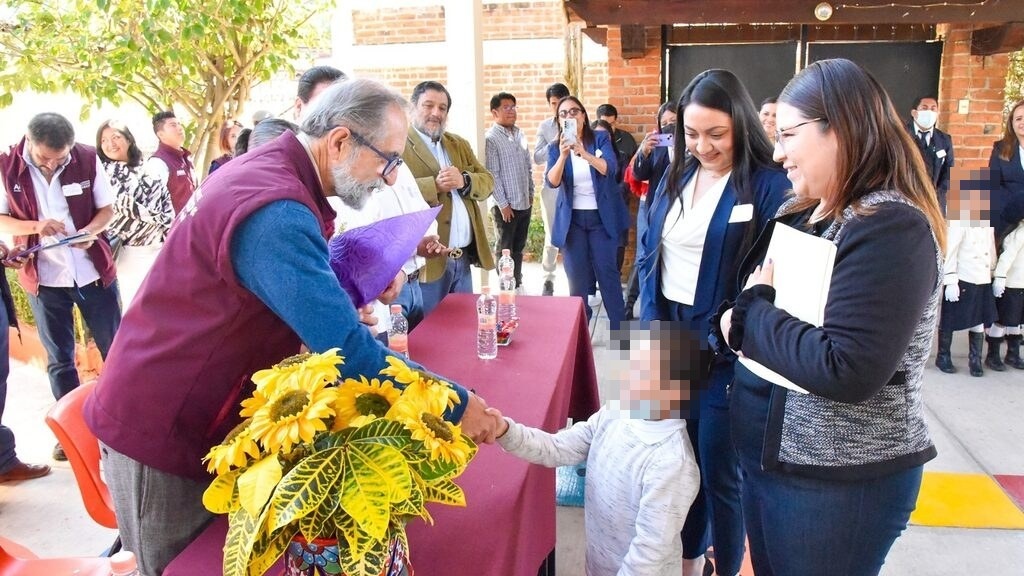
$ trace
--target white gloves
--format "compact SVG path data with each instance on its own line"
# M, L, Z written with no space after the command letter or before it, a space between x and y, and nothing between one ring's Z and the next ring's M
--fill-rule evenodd
M992 288L994 296L998 298L1003 296L1006 288L1006 278L994 278L992 284Z
M954 303L959 301L960 293L958 284L948 284L945 289L945 299L950 302Z

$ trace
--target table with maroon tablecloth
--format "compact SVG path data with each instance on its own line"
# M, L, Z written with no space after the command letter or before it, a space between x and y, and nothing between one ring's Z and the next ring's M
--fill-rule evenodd
M567 418L585 419L599 408L596 372L582 300L578 298L520 296L517 301L521 322L509 346L499 347L497 359L481 361L476 354L476 295L450 294L409 336L410 357L434 372L474 390L490 404L517 421L553 432L565 426ZM466 508L427 505L436 524L432 525L416 519L407 526L416 576L534 576L555 546L554 471L525 463L494 446L481 446L476 458L457 482L466 491ZM220 517L166 568L165 576L209 576L220 575L226 521Z
M582 300L578 298L544 297L517 297L520 324L509 346L499 347L497 359L481 361L476 355L476 295L450 294L410 335L410 358L474 390L491 405L517 421L553 432L565 426L567 417L584 420L599 408L595 367ZM408 525L412 564L418 576L534 576L555 545L555 495L553 470L529 464L504 452L496 446L482 446L466 473L457 480L466 493L467 507L428 506L436 524L432 527L416 519Z

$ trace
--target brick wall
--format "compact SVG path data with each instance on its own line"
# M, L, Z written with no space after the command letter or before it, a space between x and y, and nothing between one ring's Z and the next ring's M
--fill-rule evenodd
M437 42L445 40L444 7L439 5L433 6L392 8L381 10L352 10L352 22L355 45L374 45L400 43Z
M407 99L410 98L414 87L422 81L431 80L437 81L443 84L447 83L447 67L443 66L421 67L393 68L353 68L352 72L356 77L373 78L386 83L395 89Z
M1008 59L1008 54L989 56L971 56L970 51L971 32L975 27L968 24L945 24L939 26L938 32L945 40L941 64L939 96L940 114L939 126L952 137L957 166L973 168L987 165L993 142L1001 137L1003 126L1004 91ZM965 115L958 112L959 100L967 100L969 104L969 113Z
M536 38L555 38L562 37L565 31L566 17L561 2L543 1L526 2L483 4L482 36L484 40L498 40Z

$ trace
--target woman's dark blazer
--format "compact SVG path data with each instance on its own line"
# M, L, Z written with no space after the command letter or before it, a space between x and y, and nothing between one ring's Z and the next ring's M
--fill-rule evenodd
M590 171L595 190L599 215L603 226L610 237L618 238L621 233L629 228L629 212L614 176L617 170L616 151L606 131L595 131L595 142L585 146L588 152L596 156L600 150L600 157L607 162L606 177L591 166ZM558 159L560 148L555 144L549 147L547 167L545 173L545 184L560 191L557 197L554 221L552 227L552 245L563 249L572 217L574 183L571 158L566 159L560 186L553 186L547 179L547 173Z

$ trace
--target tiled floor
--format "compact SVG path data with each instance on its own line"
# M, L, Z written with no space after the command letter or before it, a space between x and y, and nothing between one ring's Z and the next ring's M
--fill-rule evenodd
M958 576L964 574L1024 574L1024 530L1020 525L1024 503L1024 376L1024 371L989 373L983 378L971 378L963 372L947 376L930 367L926 373L925 400L929 425L940 455L927 465L925 485L913 523L895 545L881 574L888 576ZM9 394L4 422L17 432L20 456L28 462L52 462L54 472L48 477L28 482L0 484L0 535L22 543L41 556L100 554L111 542L115 533L97 526L86 516L69 465L49 461L54 438L41 419L52 402L44 372L37 367L15 365L10 378ZM559 508L557 563L559 576L582 576L583 538L582 508ZM608 361L606 322L599 316L594 333L595 358L599 366ZM539 294L543 279L539 264L527 264L524 271L527 294ZM966 365L966 339L961 333L954 341L954 363ZM559 271L555 294L568 294L564 275ZM609 382L602 381L602 396L607 398Z

